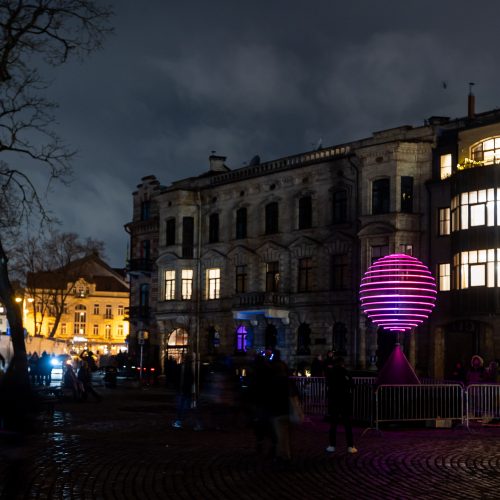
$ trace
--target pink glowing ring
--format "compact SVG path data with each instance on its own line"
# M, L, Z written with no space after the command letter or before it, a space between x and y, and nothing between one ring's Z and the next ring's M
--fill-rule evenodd
M434 307L437 293L435 280L426 266L416 258L405 254L392 254L376 260L369 268L362 279L360 291L361 308L371 321L386 330L396 332L404 332L416 327L428 318Z

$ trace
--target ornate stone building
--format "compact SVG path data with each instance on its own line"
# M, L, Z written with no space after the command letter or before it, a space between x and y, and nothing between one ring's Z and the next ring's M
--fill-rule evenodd
M475 115L471 106L468 118L452 120L434 116L419 127L404 126L379 132L361 140L261 163L257 157L244 168L229 169L225 157L211 155L209 170L196 177L183 179L163 188L154 176L144 177L134 194L134 218L126 227L131 236L131 337L144 330L149 333L148 348L155 357L177 356L187 348L208 360L220 354L231 355L270 346L279 348L290 366L299 366L331 348L341 353L352 368L376 369L398 339L375 329L360 312L358 294L361 276L375 259L390 253L411 253L436 271L440 289L436 309L428 322L401 340L410 359L421 374L442 376L457 356L464 361L476 351L487 358L499 357L495 314L499 311L500 267L492 253L500 252L496 188L500 194L500 182L496 143L500 157L500 111ZM455 345L455 337L469 345L459 350ZM468 193L469 203L465 209L464 193Z
M28 336L50 337L55 328L53 339L66 342L69 350L79 352L86 348L102 354L115 354L122 350L127 350L127 339L129 331L128 317L129 287L124 273L111 268L95 254L74 262L60 271L29 273L24 298L24 323Z

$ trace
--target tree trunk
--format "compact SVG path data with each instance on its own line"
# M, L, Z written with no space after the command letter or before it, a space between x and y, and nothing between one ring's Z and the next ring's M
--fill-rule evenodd
M15 294L9 278L7 265L8 259L0 240L0 300L6 309L8 322L10 327L10 331L14 354L14 363L10 363L9 369L15 365L19 376L24 371L27 378L27 361L22 318L22 304L15 301Z

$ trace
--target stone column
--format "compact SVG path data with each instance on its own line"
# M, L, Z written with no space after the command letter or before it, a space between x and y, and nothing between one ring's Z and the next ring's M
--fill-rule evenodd
M409 342L409 354L408 359L412 367L415 368L416 364L416 341L415 334L413 331L410 335Z
M431 338L432 345L431 343L432 360L431 373L435 379L444 379L444 364L445 344L445 340L444 329L440 327L436 327Z
M358 357L357 364L360 370L365 370L367 366L366 353L366 328L363 320L359 322L358 336L359 340L358 347Z

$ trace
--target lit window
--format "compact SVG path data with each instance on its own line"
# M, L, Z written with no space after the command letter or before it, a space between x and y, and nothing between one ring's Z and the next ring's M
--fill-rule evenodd
M93 313L95 315L99 315L100 313L100 309L99 304L94 304Z
M99 326L98 324L94 324L93 327L93 334L94 336L98 336L99 334Z
M400 253L412 256L413 254L413 245L411 244L400 244Z
M107 324L106 326L105 324L105 337L106 339L110 339L111 337L111 325Z
M105 319L112 319L112 305L106 305L105 312Z
M449 291L450 289L451 283L450 268L450 264L439 264L438 274L439 278L439 290L442 291Z
M247 339L247 331L245 327L244 326L240 326L237 330L236 345L236 350L240 352L245 352L247 349L246 341Z
M67 328L66 323L61 323L61 335L66 335L67 331Z
M477 204L475 205L471 205L470 210L470 226L472 227L477 226L481 226L485 225L486 221L485 210L485 204Z
M207 299L220 299L220 268L214 268L212 269L207 269Z
M450 208L440 208L439 211L439 233L437 233L441 236L448 235L450 234Z
M192 297L193 273L193 269L183 269L181 275L181 294L183 300L190 300Z
M471 148L471 156L473 161L480 162L485 165L495 164L500 162L500 136L495 138L490 138L482 141Z
M122 305L118 305L118 308L117 313L119 316L123 316L124 314L124 306Z
M485 264L476 264L470 266L470 287L477 286L485 286L486 282Z
M119 324L117 327L117 335L119 336L123 336L124 329L122 324Z
M450 154L445 154L440 156L440 179L444 179L451 176L452 172L452 155Z
M174 300L175 298L175 270L166 270L165 273L165 300Z

